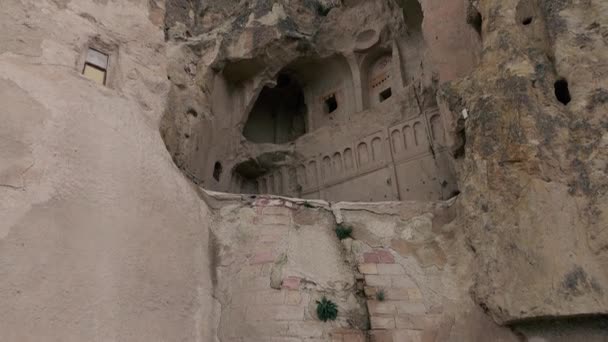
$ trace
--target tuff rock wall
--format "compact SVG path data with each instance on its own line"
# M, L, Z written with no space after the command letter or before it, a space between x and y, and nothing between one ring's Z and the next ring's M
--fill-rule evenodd
M471 254L458 227L455 223L457 201L439 202L396 202L362 203L311 201L278 197L230 195L219 193L205 193L206 200L214 210L212 229L216 271L215 296L220 304L218 335L221 341L338 341L342 342L463 341L518 341L509 328L497 326L472 300L468 293ZM325 297L338 305L338 316L335 321L321 322L316 315L317 302ZM338 240L335 229L339 226L352 228L352 236Z
M606 293L607 200L607 105L608 68L604 61L608 53L608 4L604 1L522 1L479 1L478 8L483 18L483 52L481 62L472 74L463 80L444 85L439 96L443 104L445 119L451 123L453 150L463 147L456 161L462 193L462 224L478 270L474 276L473 297L499 324L535 318L605 314L608 309ZM567 82L570 93L566 96L563 89L555 86L559 80Z
M0 341L212 341L214 334L214 306L208 249L208 207L199 198L195 189L180 173L167 153L158 130L168 90L161 2L83 0L74 1L6 0L0 4L0 99L0 249ZM83 78L81 57L89 45L101 43L112 50L111 64L116 72L105 87Z
M419 1L424 14L419 36L408 30L407 1L214 1L4 0L0 6L0 119L0 336L7 341L61 340L172 341L319 341L517 341L606 341L607 236L608 66L608 4L601 0L537 0ZM231 113L230 88L215 78L228 67L230 77L250 77L253 71L267 74L251 86L258 89L286 64L302 56L321 58L354 48L348 41L373 16L380 23L381 41L407 37L420 49L402 55L416 66L416 102L439 105L460 196L447 202L431 202L358 204L314 202L311 209L301 200L237 197L206 193L195 185L199 173L209 177L214 158L238 143L228 138L238 121L217 113ZM97 85L82 76L83 54L90 45L108 48L111 64L107 86ZM314 318L314 300L324 293L338 301L342 313L336 322L323 324ZM332 233L335 222L354 226L353 240L339 242ZM376 291L386 290L386 300L378 304Z

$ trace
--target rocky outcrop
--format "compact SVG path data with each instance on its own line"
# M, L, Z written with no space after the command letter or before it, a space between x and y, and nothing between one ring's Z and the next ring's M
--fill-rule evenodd
M152 0L148 1L66 0L3 0L0 9L0 225L0 340L32 340L331 341L605 341L608 322L608 53L608 3L603 0L252 0ZM306 96L317 120L287 122L292 131L271 142L248 141L243 131L263 91L286 86L300 111L300 95ZM109 58L98 83L83 76L90 48ZM338 320L325 323L317 318L314 306L323 295L338 303ZM256 178L262 174L267 188L308 199L268 196ZM352 236L341 241L334 235L337 224L353 227ZM334 194L377 203L314 200ZM241 193L262 188L262 196L215 194L207 189ZM417 201L399 201L411 195Z
M148 2L59 0L49 1L5 0L0 7L0 102L0 247L0 341L60 340L65 341L124 340L135 341L212 341L214 334L212 284L209 274L207 205L201 201L194 188L173 164L158 133L158 126L168 91L162 22L153 22L158 7L148 7ZM101 42L111 47L110 67L117 72L109 77L106 88L82 77L82 57L89 46Z
M608 5L602 1L488 1L479 1L478 8L482 17L483 52L481 64L464 80L444 85L440 95L445 118L450 121L453 151L459 151L456 161L463 209L461 218L469 246L475 255L476 270L472 290L473 299L501 324L534 318L606 314L608 309L607 284L607 215L608 177L606 165L607 155L607 67L602 61L608 56L607 35Z

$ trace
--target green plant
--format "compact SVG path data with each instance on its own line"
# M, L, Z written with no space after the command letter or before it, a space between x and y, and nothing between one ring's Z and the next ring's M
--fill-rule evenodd
M343 240L347 238L351 237L352 231L353 231L352 227L344 225L345 224L338 224L335 230L336 234L340 240Z
M338 309L336 304L330 300L329 300L324 296L320 301L316 301L317 305L317 310L316 308L318 318L322 321L325 322L329 320L336 320L338 313Z
M376 294L376 299L381 302L385 300L385 291L383 290L378 290Z
M306 208L314 208L314 206L309 202L307 201L303 203L303 206Z

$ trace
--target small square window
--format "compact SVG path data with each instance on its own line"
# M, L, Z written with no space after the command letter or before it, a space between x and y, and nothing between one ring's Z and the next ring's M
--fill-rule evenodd
M332 113L337 110L338 106L338 103L335 94L332 94L332 95L328 97L324 100L325 108L325 112L328 114Z
M392 90L391 88L387 88L379 94L379 98L380 102L383 102L388 99L392 96Z
M83 71L83 75L88 78L99 84L106 85L107 71L109 59L109 55L103 53L97 50L93 49L88 49L87 54Z

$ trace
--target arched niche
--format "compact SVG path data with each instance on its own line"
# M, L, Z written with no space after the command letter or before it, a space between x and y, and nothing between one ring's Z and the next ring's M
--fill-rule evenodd
M363 105L364 109L374 107L392 98L395 91L393 78L394 71L392 59L392 51L389 49L379 49L369 53L363 60L361 67L361 81L363 101Z
M445 135L440 115L436 114L437 115L432 116L430 120L431 131L433 140L437 143L443 143L445 140Z
M287 68L295 73L297 77L302 83L306 100L308 107L308 126L310 131L326 126L333 122L348 120L350 116L356 112L355 98L352 73L348 62L344 56L340 55L335 55L327 58L319 59L301 58L290 64Z
M360 166L364 166L368 164L370 162L368 146L365 142L362 142L357 145L357 155L359 163Z
M307 112L308 112L303 90L299 82L292 73L286 72L282 72L277 76L276 85L272 86L265 86L260 93L249 115L244 127L243 134L247 140L257 143L267 143L280 144L292 141L306 133Z

